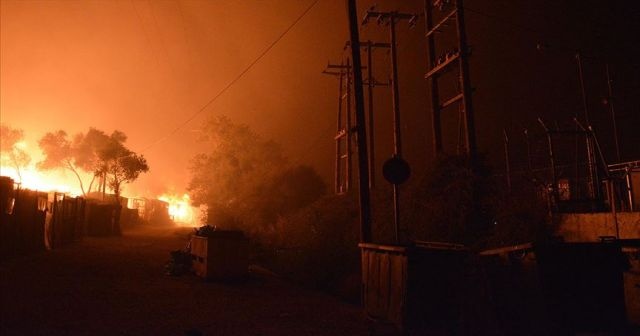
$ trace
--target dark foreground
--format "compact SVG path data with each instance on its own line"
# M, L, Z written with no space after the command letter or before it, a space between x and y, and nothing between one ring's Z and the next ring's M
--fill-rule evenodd
M192 275L173 277L164 274L164 264L169 260L169 251L184 247L189 230L171 228L148 228L125 232L124 237L102 238L84 238L82 242L56 250L0 262L0 335L365 335L369 332L360 307L344 303L327 295L302 289L270 276L253 272L246 281L230 284L206 282Z

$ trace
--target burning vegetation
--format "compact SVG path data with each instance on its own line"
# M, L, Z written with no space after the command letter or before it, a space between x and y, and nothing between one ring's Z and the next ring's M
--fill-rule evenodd
M2 174L10 176L23 187L45 191L52 191L51 185L64 186L62 191L70 192L87 197L94 190L106 193L107 187L115 194L116 198L120 196L123 184L130 183L136 180L140 174L148 172L149 168L145 158L129 149L125 145L127 137L124 133L116 130L111 135L92 127L85 133L79 133L70 138L64 130L46 133L38 142L42 154L26 150L27 146L24 140L24 131L20 129L14 129L6 125L2 125L1 133L2 143ZM75 176L77 187L71 187L69 179L65 178L57 180L51 179L42 184L43 178L32 178L38 176L45 177L47 172L65 170L71 172ZM33 157L42 157L42 159L34 164Z
M140 219L159 223L173 221L192 224L194 219L193 211L189 205L189 195L177 196L168 194L161 196L162 200L143 198L128 194L129 202L122 198L123 186L137 180L140 175L149 171L149 166L144 156L133 151L126 146L127 135L120 131L114 131L110 134L92 127L86 133L78 133L72 136L62 130L47 133L38 140L39 151L31 149L25 140L24 130L2 124L0 129L1 157L0 175L10 178L16 185L17 189L29 189L44 192L64 194L71 197L81 196L85 199L118 205L120 209L137 211Z

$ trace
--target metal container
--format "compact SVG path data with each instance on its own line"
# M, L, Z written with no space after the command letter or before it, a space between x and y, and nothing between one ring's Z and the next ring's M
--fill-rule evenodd
M242 231L237 231L215 230L206 237L198 236L194 235L191 239L191 251L194 271L197 275L206 279L227 280L240 278L246 275L248 270L248 254L249 246L248 241Z

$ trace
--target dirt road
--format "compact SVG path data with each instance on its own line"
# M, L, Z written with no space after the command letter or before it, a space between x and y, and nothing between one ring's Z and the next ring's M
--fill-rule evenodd
M173 277L164 274L164 265L169 259L169 251L181 248L185 245L189 231L166 228L128 230L122 237L100 238L84 238L81 242L59 249L30 256L16 258L0 263L0 335L367 335L367 325L359 307L345 303L324 294L302 289L270 276L254 274L245 282L233 284L206 282L192 275Z

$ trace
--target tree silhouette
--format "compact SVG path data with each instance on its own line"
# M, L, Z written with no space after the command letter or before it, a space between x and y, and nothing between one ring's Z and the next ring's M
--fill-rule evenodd
M285 160L280 148L276 143L262 139L245 125L234 124L225 116L211 118L204 126L202 140L210 146L209 152L199 154L193 158L190 168L192 175L188 188L194 205L207 205L211 211L225 211L231 213L238 214L253 205L255 197L261 195L260 187L265 179L269 179L284 166Z
M122 132L117 130L108 135L104 132L95 128L91 128L85 133L79 133L69 140L66 132L62 130L48 133L40 139L39 144L45 155L45 159L38 164L39 168L46 169L64 168L72 171L78 179L83 194L90 193L96 177L100 178L101 189L104 194L107 186L116 194L116 201L120 195L122 184L134 181L140 174L149 170L148 165L144 157L133 152L124 145L127 139L126 135ZM93 177L86 192L78 170L91 173Z
M144 157L128 150L122 153L117 152L119 156L117 156L110 158L105 166L106 167L105 171L108 185L113 191L117 199L119 198L122 184L132 182L138 178L141 173L149 171L149 167Z
M92 172L89 166L83 164L86 160L80 157L79 144L84 140L84 135L80 134L76 135L73 140L69 140L66 132L62 130L57 130L59 131L46 133L38 142L39 146L46 157L36 165L41 170L59 169L58 168L67 169L74 173L78 181L81 190L84 196L91 191L91 187L95 178L94 175L89 186L89 190L85 191L83 180L80 174L80 170L88 172Z
M268 197L265 199L269 208L276 212L276 216L280 216L305 207L311 204L325 194L327 190L327 185L319 175L312 167L304 165L291 167L279 172L269 184L270 193L276 197Z
M77 135L77 156L79 164L83 166L87 170L92 172L94 176L100 179L99 191L103 192L103 198L106 191L107 181L107 172L110 161L120 156L128 155L128 151L123 144L126 140L126 135L118 130L114 131L111 136L102 131L95 128L90 128L85 135Z
M275 141L266 140L259 136L246 125L233 123L225 115L211 118L204 126L202 140L209 145L209 150L194 157L190 165L191 177L188 187L193 205L206 205L213 216L208 220L217 222L209 224L223 225L230 224L252 232L275 224L279 216L310 203L324 193L325 189L324 183L317 173L310 167L290 167L279 145Z
M2 160L8 162L15 169L21 184L22 182L22 170L31 162L31 156L23 149L24 139L24 131L21 129L14 129L6 125L0 124L0 151Z

